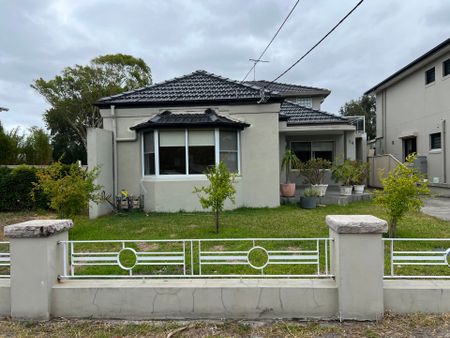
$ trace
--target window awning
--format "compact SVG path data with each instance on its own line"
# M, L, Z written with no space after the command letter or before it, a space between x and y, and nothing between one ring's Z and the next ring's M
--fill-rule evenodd
M241 130L251 125L239 120L218 114L213 109L207 109L202 113L178 112L165 111L152 117L147 121L134 125L130 129L138 131L143 129L186 128L229 128Z

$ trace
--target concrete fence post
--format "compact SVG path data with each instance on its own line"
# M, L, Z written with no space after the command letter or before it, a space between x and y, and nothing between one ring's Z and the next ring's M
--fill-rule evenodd
M330 230L330 237L334 238L334 249L332 253L332 271L335 275L338 292L339 316L340 320L373 320L380 319L384 312L383 290L384 260L384 252L382 234L387 232L387 222L371 215L330 215L325 218Z
M49 320L51 313L51 295L52 287L57 281L57 276L63 272L63 251L59 249L58 242L68 239L68 231L73 225L72 220L34 220L7 226L4 230L5 236L9 238L10 242L11 268L10 275L11 285L10 289L11 295L11 315L14 320Z

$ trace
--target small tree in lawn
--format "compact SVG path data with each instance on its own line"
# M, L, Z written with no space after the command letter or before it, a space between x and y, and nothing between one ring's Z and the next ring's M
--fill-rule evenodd
M382 178L383 190L376 192L375 202L384 208L388 215L389 235L391 238L396 236L396 228L399 220L409 211L419 211L421 206L423 206L423 198L430 193L427 183L424 179L424 176L413 167L413 163L416 158L416 154L410 154L403 165L398 165L386 178Z
M224 208L224 203L228 198L234 205L235 201L235 195L236 191L233 185L235 180L235 174L231 173L223 162L221 162L216 166L209 168L206 174L207 178L210 182L210 186L195 187L193 192L198 194L202 208L207 209L211 208L215 216L215 223L216 233L219 233L219 217Z

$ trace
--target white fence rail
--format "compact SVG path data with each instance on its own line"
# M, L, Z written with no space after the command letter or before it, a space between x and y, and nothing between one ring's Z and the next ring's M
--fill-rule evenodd
M0 279L5 278L9 278L10 276L10 266L11 262L10 261L9 242L4 241L0 241Z
M246 238L244 239L191 239L169 240L121 240L65 241L59 242L64 256L64 272L60 279L90 278L250 278L287 278L291 277L302 278L328 278L333 277L330 272L331 238Z
M393 239L384 239L386 255L389 261L385 263L389 270L383 278L390 279L450 279L450 238L445 239L427 238L397 238Z

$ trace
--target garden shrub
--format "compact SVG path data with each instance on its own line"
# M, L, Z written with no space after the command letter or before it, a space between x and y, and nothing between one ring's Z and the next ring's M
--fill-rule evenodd
M99 190L101 187L94 183L99 173L99 169L96 168L90 171L82 168L76 164L66 165L56 162L51 165L37 172L37 183L34 184L34 191L41 191L50 199L50 208L56 211L60 217L70 217L81 214L87 210L89 201L99 201L100 197Z
M24 165L13 169L6 167L0 167L0 211L16 211L34 209L43 209L48 207L48 199L37 189L34 194L34 200L31 194L34 187L34 183L37 182L37 173L40 169Z

